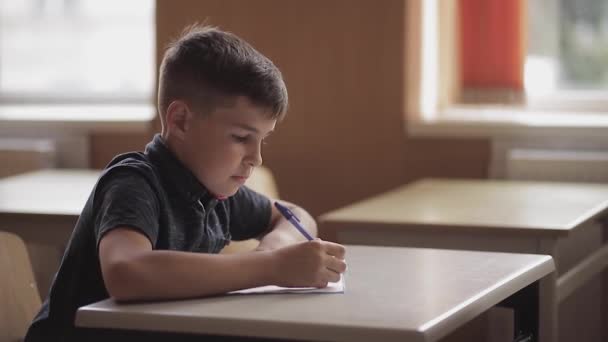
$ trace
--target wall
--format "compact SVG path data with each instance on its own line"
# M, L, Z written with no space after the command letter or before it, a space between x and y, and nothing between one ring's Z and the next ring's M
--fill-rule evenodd
M91 135L90 140L90 166L95 169L103 169L115 155L130 151L142 151L147 143L151 140L155 130L150 130L150 132L144 133L111 133L96 133Z
M484 140L405 138L405 69L405 4L403 0L309 0L305 1L285 0L189 0L179 1L157 0L157 57L159 61L165 44L189 23L205 21L241 36L274 61L284 74L290 95L290 109L286 120L278 125L264 152L264 163L274 172L282 198L301 204L315 215L423 176L486 177L490 145ZM116 137L104 135L93 138L93 166L100 167L121 148L143 146L142 137Z

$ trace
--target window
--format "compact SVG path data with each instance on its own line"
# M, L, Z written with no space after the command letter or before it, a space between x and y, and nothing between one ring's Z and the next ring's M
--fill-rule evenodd
M604 92L608 88L608 3L604 0L583 0L579 1L555 0L504 1L500 0L457 0L458 34L454 37L459 43L461 61L460 71L462 90L462 102L469 103L483 102L492 103L528 103L528 107L540 98L549 96L550 100L563 103L564 96L572 98L586 98L587 102L593 102L589 95ZM584 101L577 101L573 108L584 109Z
M407 108L408 132L413 135L486 137L555 135L580 137L582 132L588 136L608 136L608 92L607 71L608 3L604 0L588 0L573 2L566 0L413 0L407 2L406 37ZM532 20L540 17L544 20Z
M67 104L91 104L112 103L148 104L152 99L155 75L154 48L154 0L21 0L17 1L0 1L0 103L5 105L62 103Z
M528 5L528 52L525 64L525 84L526 92L536 94L545 94L560 90L573 91L595 91L608 89L608 2L604 0L529 0ZM531 20L542 16L543 20Z

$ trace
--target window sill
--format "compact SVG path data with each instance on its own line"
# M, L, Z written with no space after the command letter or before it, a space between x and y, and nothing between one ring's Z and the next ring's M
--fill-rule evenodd
M96 132L142 132L147 130L156 115L156 110L153 105L142 104L144 105L0 105L0 134L13 135L20 132L36 132L59 133L67 132L84 134Z
M595 139L605 140L608 135L608 112L566 112L529 110L511 107L487 106L454 106L433 116L425 117L423 115L408 117L407 132L408 136L445 137L518 138L557 137Z

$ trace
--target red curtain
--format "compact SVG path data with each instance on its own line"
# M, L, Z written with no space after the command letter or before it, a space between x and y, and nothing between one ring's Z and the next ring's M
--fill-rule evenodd
M461 79L463 88L509 88L519 90L523 89L523 67L525 56L525 50L526 0L459 0L459 17L461 48Z

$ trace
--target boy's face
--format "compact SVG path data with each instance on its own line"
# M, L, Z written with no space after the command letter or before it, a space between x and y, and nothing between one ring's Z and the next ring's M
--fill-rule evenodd
M252 104L250 100L246 97L239 96L234 98L230 105L218 106L213 112L206 115L195 113L189 117L188 129L184 132L181 155L182 160L204 186L218 197L226 197L234 195L251 174L254 168L262 164L261 147L263 141L274 129L277 120L267 118L267 113L265 109Z

